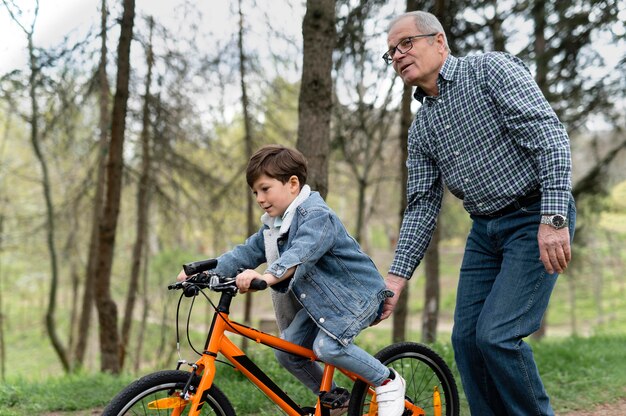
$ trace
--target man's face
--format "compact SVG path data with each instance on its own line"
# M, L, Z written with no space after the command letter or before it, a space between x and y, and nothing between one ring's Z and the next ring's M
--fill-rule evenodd
M436 82L439 71L447 55L442 33L439 33L431 37L427 37L415 38L411 40L412 46L408 51L402 53L398 50L394 52L392 65L394 69L407 85L424 87L430 82ZM388 33L387 44L389 49L393 49L402 41L412 36L421 35L425 34L418 31L413 17L405 17L394 24Z

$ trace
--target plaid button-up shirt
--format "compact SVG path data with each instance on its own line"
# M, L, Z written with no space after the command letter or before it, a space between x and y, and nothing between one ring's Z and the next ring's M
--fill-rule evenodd
M440 72L437 83L439 96L428 96L418 87L414 95L422 104L409 131L408 144L408 179L407 188L408 204L405 212L395 256L389 273L408 278L419 264L430 241L441 205L444 183L456 197L463 200L465 209L471 214L478 215L496 212L535 189L540 188L542 193L541 214L559 214L566 215L571 191L571 157L567 133L541 92L527 68L520 59L506 53L488 53L481 55L459 58L448 56Z

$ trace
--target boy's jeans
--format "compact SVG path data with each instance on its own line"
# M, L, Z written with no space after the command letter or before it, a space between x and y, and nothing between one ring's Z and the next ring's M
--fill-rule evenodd
M389 369L371 355L352 343L345 347L320 329L307 314L306 310L301 309L296 315L291 323L281 336L284 339L296 344L312 349L320 360L353 372L360 375L373 385L378 386L389 376ZM279 363L290 372L314 393L318 394L323 370L319 364L306 358L296 356L276 349L275 354Z
M539 328L558 275L547 273L539 257L537 235L540 218L540 201L527 207L500 217L473 216L473 225L468 238L459 281L452 339L456 360L472 415L486 416L511 415L550 415L554 414L534 360L532 349L522 340ZM571 198L568 215L570 238L573 238L576 214L573 200Z

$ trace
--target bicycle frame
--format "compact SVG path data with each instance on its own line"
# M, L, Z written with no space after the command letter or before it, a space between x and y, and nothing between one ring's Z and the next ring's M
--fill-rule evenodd
M185 408L190 405L188 416L198 416L200 411L206 400L206 391L212 386L216 372L215 362L218 354L224 356L236 369L240 371L272 401L290 416L301 416L309 413L296 403L236 345L229 339L227 332L246 337L258 343L315 361L319 360L312 350L284 340L275 336L230 320L229 309L233 294L226 292L222 292L219 304L214 314L202 355L192 366L192 371L202 377L196 391L184 398L173 398L161 399L151 403L152 409L172 409L172 415L179 416ZM319 392L327 392L331 390L335 368L354 381L361 378L352 372L324 363L323 377ZM425 415L424 410L406 400L405 406L413 411L414 416ZM320 396L318 396L314 416L322 416L327 413L323 411ZM376 405L370 407L370 414L376 415ZM372 387L370 393L375 394Z

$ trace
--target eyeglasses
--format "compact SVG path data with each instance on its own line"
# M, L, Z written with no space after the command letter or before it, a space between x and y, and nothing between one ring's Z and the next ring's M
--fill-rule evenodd
M382 57L386 64L390 65L393 61L393 57L396 51L398 51L403 54L407 52L412 49L413 45L412 39L414 39L435 36L438 34L436 33L432 33L428 34L424 34L412 36L406 38L400 41L395 47L388 50Z

